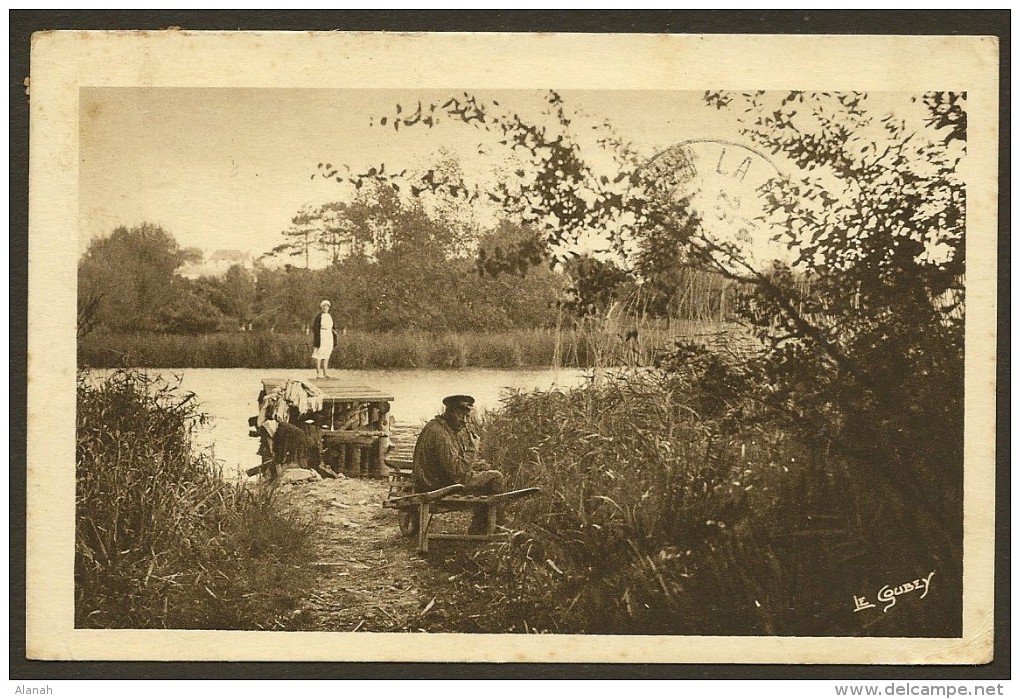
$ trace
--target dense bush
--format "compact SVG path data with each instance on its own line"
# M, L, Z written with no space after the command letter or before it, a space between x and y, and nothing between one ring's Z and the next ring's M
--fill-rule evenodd
M685 376L653 371L601 379L573 391L512 395L484 427L485 456L517 487L539 486L543 493L512 508L507 525L515 533L508 543L474 556L454 605L470 607L481 586L486 614L461 613L450 630L591 633L830 635L952 635L959 632L959 587L929 547L896 517L906 511L889 493L875 498L855 475L860 464L781 432L752 427L754 420L731 420L739 391L719 387L740 380L736 370L706 361ZM854 613L853 595L866 595L873 604L878 588L925 575L934 568L938 579L927 599L901 598L896 614L876 612L866 619ZM745 419L757 408L744 403Z
M745 437L747 431L770 436L769 462L789 468L769 482L783 494L773 506L753 495L735 519L722 504L685 494L676 504L658 480L635 501L607 474L638 465L613 446L644 430L647 436L678 430L682 415L648 421L642 397L618 405L613 397L591 393L596 409L569 409L548 422L528 412L502 429L533 447L544 468L528 474L553 488L538 519L548 530L537 538L548 564L523 565L532 594L509 599L556 599L543 610L568 610L528 621L542 628L664 629L753 633L957 634L961 625L966 190L962 174L967 153L966 94L935 92L891 101L861 93L706 92L706 106L735 113L750 149L772 163L773 175L754 190L760 198L748 211L761 235L789 251L785 261L758 261L736 211L713 210L685 192L697 157L684 143L651 160L611 133L598 140L595 154L561 95L551 91L541 116L510 114L496 103L466 95L450 102L442 117L501 133L509 149L530 161L517 186L489 194L505 206L529 211L535 245L501 260L502 268L572 256L572 243L594 229L604 229L660 302L678 288L669 272L682 265L721 274L742 297L734 314L758 343L734 363L734 348L680 348L662 358L663 379L652 400L689 407L691 419L708 431L700 471L687 461L683 473L708 494L720 463L707 446ZM933 572L941 583L916 609L870 617L847 608L854 596ZM695 512L706 502L727 525L725 533L676 555L671 538L640 513ZM677 468L669 454L638 451L645 466L625 478L644 485L649 467L663 478ZM621 525L588 530L593 498L611 497ZM626 405L636 424L618 427L605 413ZM621 284L592 267L593 292ZM536 395L524 404L547 410L558 398ZM571 490L570 483L586 484L597 474L590 496ZM747 170L730 172L735 187ZM565 474L562 482L548 482L548 473Z
M193 396L141 373L120 370L101 382L80 374L77 391L77 469L75 551L75 626L81 628L174 628L263 629L300 627L296 604L307 581L299 566L311 524L279 509L270 490L224 481L206 455L193 453L190 433L203 418L196 411Z

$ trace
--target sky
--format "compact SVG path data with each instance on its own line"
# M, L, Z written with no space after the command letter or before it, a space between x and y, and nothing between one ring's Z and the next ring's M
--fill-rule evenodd
M415 128L398 131L378 125L378 116L393 115L395 105L444 100L463 91L255 89L99 88L82 90L79 177L79 254L94 237L109 235L115 227L150 222L162 225L182 246L209 249L237 248L259 254L282 242L281 233L302 206L334 201L344 196L340 184L311 177L320 162L344 163L355 169L383 163L395 168L429 166L442 147L459 155L468 174L489 172L503 160L500 150L479 157L477 146L487 137L471 127L448 121L433 129ZM611 121L618 132L649 157L677 142L694 138L740 138L732 118L704 106L701 92L563 92L567 105ZM536 115L544 105L542 91L477 91L472 94L497 100L505 107Z
M432 165L442 148L457 154L469 179L489 173L505 159L506 151L498 147L481 156L477 146L490 137L469 126L448 121L433 129L417 128L395 130L379 125L379 117L394 114L395 104L440 103L464 90L144 88L83 88L80 94L79 255L95 237L109 235L116 227L155 222L173 235L182 247L198 247L209 253L219 249L240 249L258 257L283 241L282 233L300 209L346 198L342 185L313 176L319 163L346 164L356 171L385 162L389 171ZM608 119L618 133L649 158L677 143L705 138L745 143L734 113L705 105L702 91L643 91L562 91L566 106L591 115L593 123ZM497 100L503 108L527 115L537 115L544 106L545 91L482 91L471 91L480 98ZM703 145L698 156L715 162L719 151Z

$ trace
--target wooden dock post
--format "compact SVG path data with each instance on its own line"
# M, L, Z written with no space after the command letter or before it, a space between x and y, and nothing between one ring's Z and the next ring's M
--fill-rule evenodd
M381 436L376 439L375 444L374 464L375 475L382 478L388 477L389 471L385 461L385 455L388 447L389 439L387 436Z
M359 477L363 474L361 472L362 468L361 449L358 445L349 445L348 448L351 458L351 464L350 469L352 477Z

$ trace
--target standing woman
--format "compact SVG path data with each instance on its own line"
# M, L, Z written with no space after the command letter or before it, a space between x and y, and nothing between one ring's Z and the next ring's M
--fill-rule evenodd
M330 356L335 346L336 336L333 320L329 312L331 304L328 300L323 300L320 304L320 313L316 315L312 325L313 335L313 352L312 357L316 362L317 377L329 378L327 371Z

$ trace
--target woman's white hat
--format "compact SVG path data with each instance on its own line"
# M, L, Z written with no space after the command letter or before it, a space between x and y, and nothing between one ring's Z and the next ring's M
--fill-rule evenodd
M326 300L323 300L320 304L320 308L322 307L331 306L331 305L330 301Z

